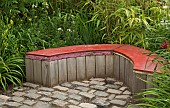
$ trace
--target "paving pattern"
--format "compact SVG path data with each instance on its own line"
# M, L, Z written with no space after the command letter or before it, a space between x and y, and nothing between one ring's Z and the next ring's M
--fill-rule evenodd
M121 82L114 80L116 79L110 78L105 78L107 79L99 78L91 78L90 80L86 81L78 81L68 82L52 87L53 88L44 87L34 84L27 82L23 84L23 87L15 87L13 93L9 96L4 95L0 95L0 107L3 108L127 108L132 98L131 93L125 85Z

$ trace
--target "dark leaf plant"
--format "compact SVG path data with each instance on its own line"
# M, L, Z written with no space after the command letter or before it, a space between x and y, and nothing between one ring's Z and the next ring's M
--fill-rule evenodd
M0 84L3 90L6 91L8 90L6 89L10 86L8 85L21 85L24 77L24 73L22 69L23 63L23 59L18 57L13 57L7 58L5 61L1 56L0 59Z

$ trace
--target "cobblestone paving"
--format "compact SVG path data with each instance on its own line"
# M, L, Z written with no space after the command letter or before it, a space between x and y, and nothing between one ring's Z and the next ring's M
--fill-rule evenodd
M127 108L128 105L131 99L131 93L125 85L121 82L119 82L112 78L105 78L107 79L99 78L92 78L88 81L84 81L78 82L79 81L68 82L55 86L52 88L43 87L38 85L27 82L23 84L23 87L16 87L13 89L14 91L11 96L0 95L0 107L3 108Z

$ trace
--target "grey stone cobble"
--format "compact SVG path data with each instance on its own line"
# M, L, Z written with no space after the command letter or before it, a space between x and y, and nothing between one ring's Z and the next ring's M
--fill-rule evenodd
M116 95L114 94L110 94L112 95L109 95L108 99L110 100L114 99Z
M90 87L97 90L102 90L102 91L106 89L108 87L105 86L97 85L94 85L90 86Z
M93 94L93 93L97 91L92 89L87 93Z
M53 88L41 87L40 86L39 90L50 92L53 92L55 90Z
M120 82L118 81L113 84L123 86L123 82Z
M52 101L52 98L47 97L43 97L39 100L41 101L48 102Z
M115 84L113 83L117 81L113 78L106 78L106 83L109 84Z
M117 94L121 94L122 92L122 91L114 89L108 89L107 92L110 93Z
M32 107L35 108L51 108L51 105L49 103L38 101L40 102L38 102Z
M104 82L106 80L103 78L92 78L89 80L94 81Z
M22 92L29 89L28 87L14 87L13 90ZM37 85L35 88L38 87ZM34 88L34 87L33 86L33 88Z
M23 103L30 106L34 105L36 102L32 100L28 100L28 99L23 102Z
M91 81L86 80L81 82L85 83L89 83Z
M57 85L59 86L55 86L52 88L62 91L67 91L69 89L65 87L64 87Z
M130 95L131 95L131 92L127 90L123 92L123 94Z
M81 91L86 92L90 90L90 88L81 86L77 86L79 87L76 87L76 89Z
M21 102L25 99L22 97L17 97L16 96L9 98L8 101L19 102Z
M104 85L106 83L104 82L94 81L90 81L90 84L93 85Z
M21 104L17 102L7 102L3 105L6 106L8 108L8 107L11 108L17 108L22 105L23 104Z
M97 108L97 105L89 103L82 103L78 105L81 107L84 108Z
M67 96L60 93L56 93L50 97L54 98L52 99L57 99L64 100L68 98Z
M130 95L118 95L114 98L121 99L126 99L130 98Z
M67 96L65 95L69 95L67 93L59 91L56 91L52 92L54 96L56 94L61 94Z
M77 105L79 104L79 102L75 100L68 100L68 102L72 104Z
M12 95L20 97L25 95L27 93L21 92L17 92L19 91L15 92L12 94Z
M5 95L0 95L0 99L4 101L5 101L11 98L12 97L9 97Z
M108 85L104 85L107 87L113 89L119 89L121 87L119 85L107 84Z
M83 96L87 98L91 99L95 97L95 95L85 92L82 92L78 93L82 96Z
M73 105L68 105L68 108L81 108L81 107Z
M97 91L94 93L96 96L100 96L105 97L109 95L108 93L101 91Z
M41 95L34 93L28 93L24 96L31 99L39 99L37 98L41 97Z
M70 82L64 82L66 83L62 83L61 86L69 88L71 88L71 89L75 87L75 85L68 83Z
M51 96L53 94L51 92L41 91L37 92L37 94L40 94L46 96Z
M95 104L100 108L101 106L103 108L104 106L104 108L110 105L110 102L109 102L104 99L97 98L91 102Z
M18 108L32 108L32 107L27 105L23 105Z
M114 99L109 102L115 105L122 106L124 106L128 103L126 101L115 99Z
M25 92L29 93L37 93L39 91L36 89L31 89Z
M70 89L66 92L74 94L77 94L81 91L78 90Z
M74 81L71 83L76 85L88 87L89 85L89 84L76 81Z
M65 106L69 103L61 100L55 100L51 103L55 106L62 107L67 107Z
M69 94L69 98L74 99L78 101L81 101L82 97L79 95L75 94L71 94L70 96Z
M40 87L39 86L39 85L27 82L22 84L24 85L23 86L34 88Z
M124 91L128 88L126 87L122 86L124 87L122 87L118 90Z
M107 79L101 78L91 78L90 80L80 81L66 82L59 85L57 85L53 87L44 87L39 85L26 82L23 87L15 87L14 92L9 96L4 95L0 95L0 108L2 107L7 108L127 108L128 105L132 97L132 95L128 88L121 82L117 81L113 78L105 78Z

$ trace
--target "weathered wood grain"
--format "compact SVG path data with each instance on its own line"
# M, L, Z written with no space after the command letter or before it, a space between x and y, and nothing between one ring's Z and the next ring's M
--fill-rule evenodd
M49 80L50 65L50 62L46 61L42 61L42 82L43 86L49 86L50 81L49 83L50 78Z
M86 78L86 71L85 66L86 68L85 63L85 57L78 57L76 58L77 62L77 80L85 80Z
M99 55L101 56L96 56L96 77L105 77L106 76L105 72L106 70L106 60L105 55Z
M26 71L26 81L29 82L33 82L34 80L33 81L34 76L33 78L34 73L33 66L33 60L29 59L25 59Z
M120 61L120 66L119 66L120 68L119 73L120 71L119 75L120 73L120 81L123 81L124 83L125 77L125 58L122 56L121 55L119 59Z
M119 55L115 54L114 57L114 77L118 80L120 79L120 75L119 77L120 73L120 62Z
M42 84L42 64L40 60L33 60L33 63L34 67L33 65L34 69L34 76L33 74L34 78L34 83L38 84Z
M58 60L59 68L59 82L60 84L68 81L67 79L68 77L67 70L67 66L66 59L60 59L62 60Z
M130 61L126 59L125 62L125 73L124 82L128 87L129 85L129 79L128 81L129 77L130 69L130 64L131 62Z
M114 56L115 55L106 55L106 76L109 77L114 77L114 58L113 60Z
M76 65L76 59L74 58L68 58L67 61L68 75L68 81L75 81L76 80L76 76L77 66L76 67L77 63Z
M147 76L147 81L149 82L151 82L146 84L146 89L152 88L155 87L151 84L150 83L154 83L153 80L153 75L149 74Z
M141 73L136 73L137 81L137 85L136 92L139 93L137 92L141 92L146 91L143 89L146 89L146 82L143 82L147 80L147 75L140 72Z
M130 63L129 68L128 75L129 73L128 81L128 85L131 90L133 89L133 83L135 83L135 73L133 71L133 64Z
M86 71L87 79L91 79L89 78L95 77L95 70L96 72L95 67L96 69L95 64L96 66L95 61L95 56L86 56Z
M50 63L49 76L49 86L53 86L57 84L58 84L58 61L57 60L55 61L51 61Z

